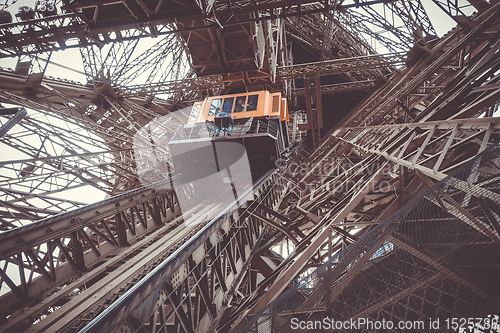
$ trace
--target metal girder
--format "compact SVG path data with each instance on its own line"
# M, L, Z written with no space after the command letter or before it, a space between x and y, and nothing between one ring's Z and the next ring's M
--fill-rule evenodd
M488 2L483 0L475 1L466 1L469 3L460 3L456 1L445 0L433 0L434 3L444 12L450 17L455 20L457 24L462 25L466 25L471 22L468 16L469 14L465 12L484 10L488 6Z
M335 197L330 194L326 196L321 193L336 191L334 180L342 162L353 158L363 167L367 168L377 160L373 158L373 154L411 169L412 162L403 163L403 159L411 159L419 152L421 143L426 142L414 164L413 168L420 170L419 163L426 161L429 172L439 179L479 153L484 140L491 144L490 136L496 123L495 119L482 119L444 120L440 123L424 122L387 126L341 128L333 132L333 138L323 140L314 154L307 156L307 166L313 165L314 171L304 172L299 159L295 161L295 170L288 165L283 168L296 179L296 185L288 186L283 202L295 202L302 207L306 204L318 205L326 203L325 199ZM278 292L272 293L272 288L254 296L255 301L249 301L235 318L236 323L245 317L255 304L267 304L266 300L278 296L280 288L286 287L286 281L302 271L302 266L291 270L284 283L277 278L274 286ZM373 112L369 101L359 106L356 116L364 118L365 123L371 121L359 111ZM306 255L308 260L314 257L315 250L327 239L325 230L311 252ZM424 70L420 75L412 76L412 83L416 85L428 78ZM301 188L305 193L293 193L302 184L296 176L302 174L302 182L308 181L311 186ZM422 117L431 114L437 114L432 107L419 109ZM355 167L349 168L350 172L361 171L362 168L353 163ZM397 169L390 166L388 173L393 173ZM335 211L334 206L330 206L325 211ZM430 151L431 145L436 149L435 154ZM399 103L391 109L393 115ZM399 77L405 77L408 73L401 73ZM446 166L437 164L440 159L440 164L446 161ZM341 184L346 184L347 179L343 178ZM399 82L397 75L392 82ZM431 67L442 60L432 62ZM450 51L444 58L452 56ZM466 149L461 149L462 145L468 145ZM459 46L454 52L461 52ZM401 85L390 87L400 89ZM463 120L463 126L456 125ZM470 151L471 145L477 148ZM493 17L489 23L496 21ZM310 184L316 179L316 184ZM443 129L437 130L438 125ZM476 115L481 111L477 109ZM470 126L466 122L471 121ZM306 262L301 260L302 265ZM457 123L446 123L450 121Z
M128 98L143 96L154 96L160 94L171 94L180 92L195 91L202 89L222 88L226 86L231 86L231 78L218 75L189 78L179 80L172 80L125 86L117 85L112 88L117 96ZM367 70L382 67L387 67L393 64L391 57L379 56L370 56L366 57L340 59L325 63L317 63L297 65L279 68L280 79L298 78L303 76L326 75L355 71L362 69ZM63 98L70 102L74 102L67 97L74 96L74 88L80 91L78 96L85 95L85 99L80 101L87 104L89 99L99 101L101 89L65 82L49 78L44 78L45 85L32 86L39 94L50 95ZM367 81L351 82L321 86L322 93L334 93L362 89L372 88L375 84L375 80L365 80ZM16 79L19 89L24 89L22 77L17 75ZM6 72L6 80L14 80L15 74ZM10 91L16 86L6 86ZM299 88L297 95L303 94ZM394 59L398 58L397 54Z
M96 90L92 87L71 82L47 78L43 78L41 83L32 82L25 76L2 70L2 91L0 95L2 102L13 103L37 110L38 113L28 116L15 128L15 132L9 132L2 138L2 145L20 153L21 158L3 161L1 165L2 173L0 180L4 202L3 219L6 225L18 226L60 212L83 206L76 200L61 199L66 192L89 185L111 195L138 186L139 182L135 168L133 140L135 131L158 116L158 112L165 114L170 106L163 101L153 100L149 106L138 98L126 99L118 102L109 97L111 88ZM38 202L38 210L34 210L32 202ZM32 92L27 96L22 93L26 91ZM44 206L40 205L40 198L44 202ZM102 107L103 103L107 104L107 108ZM61 122L68 124L61 126Z
M426 36L431 36L436 37L437 35L432 23L429 18L421 2L422 1L395 1L397 2L392 2L390 6L396 14L404 23L409 32L415 36L417 40L424 37L423 34L424 32Z
M350 58L346 58L324 61L313 63L300 64L287 66L283 66L278 69L278 75L281 79L298 78L310 76L339 74L347 72L350 72L380 68L387 68L402 62L403 53L395 53L394 54L378 55L370 55Z
M486 146L500 139L493 134L495 128L500 129L500 124L497 118L483 118L479 119L467 119L438 121L397 125L373 126L360 129L346 128L335 131L332 135L361 150L382 156L391 161L402 165L408 168L417 170L432 178L439 180L461 165L469 161L480 152L483 144Z
M180 4L168 1L169 5L163 6L161 1L141 7L142 1L132 6L127 6L126 2L118 3L110 1L90 2L81 3L77 1L65 4L63 13L56 16L51 16L3 25L0 41L3 51L0 56L11 56L25 54L31 54L75 47L85 47L89 45L101 46L108 43L128 41L140 38L190 31L211 29L276 18L276 16L287 17L324 12L329 10L329 6L318 6L316 2L296 0L277 1L265 1L255 5L244 1L230 1L234 3L228 8L225 4L217 4L208 11L200 7L196 1ZM191 20L205 23L189 27L177 28L176 23L183 20ZM270 13L261 17L249 18L249 14L259 11L264 11ZM381 1L359 2L356 6L370 6ZM114 15L109 12L109 7L129 14ZM338 6L343 10L350 9L350 5ZM277 7L283 12L279 14L274 12ZM417 19L423 19L421 14Z
M245 310L250 312L250 314L257 312L274 299L285 289L290 281L295 277L297 273L301 271L305 264L310 258L314 252L318 250L321 244L325 242L327 236L325 232L320 232L322 228L327 228L331 225L338 224L347 217L352 210L362 199L366 194L370 192L383 176L382 171L385 165L382 165L378 171L364 183L364 187L360 188L357 192L353 193L351 199L337 215L333 216L328 215L322 218L315 227L318 233L314 232L309 233L310 242L307 247L300 249L304 252L296 252L293 258L293 263L284 270L279 272L275 283L270 286L263 297L253 306L247 307ZM239 324L239 321L234 324Z
M26 109L22 108L17 108L16 107L15 112L11 118L4 124L0 127L0 138L4 136L10 129L21 121L25 117L27 113ZM5 112L9 109L0 109L0 112L4 115L11 114Z
M374 80L366 80L364 81L358 81L342 83L325 85L321 85L321 94L334 94L347 92L354 91L360 91L367 90L371 89L375 87L376 81ZM292 96L297 97L305 97L305 92L304 88L295 88L292 92Z
M410 49L414 41L412 37L412 31L408 31L408 28L404 29L395 26L391 21L391 16L386 14L385 12L381 13L369 7L363 7L363 10L367 12L366 14L359 11L349 13L348 20L354 24L361 26L357 29L363 29L363 33L369 36L377 42L383 45L392 52ZM368 22L385 30L390 33L392 38L388 38L377 32L373 32L369 29L364 29L362 22ZM391 6L386 6L386 8L391 9Z
M427 177L418 176L418 181L429 186L430 190L384 222L321 268L296 282L292 289L277 302L267 307L239 331L247 331L257 326L264 327L270 325L272 331L285 330L290 327L290 317L313 321L335 314L335 320L351 320L355 322L357 318L383 318L387 320L426 319L434 313L436 307L446 306L447 314L471 313L488 315L498 304L490 286L497 285L493 274L489 274L491 267L499 267L493 254L488 260L488 265L483 264L485 254L498 249L498 234L491 238L500 215L492 215L492 209L498 212L498 203L489 202L487 210L481 191L489 191L498 189L498 144L466 167L461 169L454 177L449 177L435 186ZM455 187L456 178L467 184L459 188ZM470 227L473 219L483 227ZM436 297L436 295L446 295L446 300ZM467 195L474 190L472 201Z
M202 13L195 3L185 3L180 6L171 1L171 6L161 6L162 2L158 2L157 8L162 8L162 12L154 14L154 18L134 18L128 19L118 16L100 14L96 8L117 5L113 2L88 3L80 4L76 1L65 6L66 13L61 15L35 19L27 22L17 22L4 25L0 37L0 44L3 51L0 56L11 56L43 52L50 50L64 49L92 45L101 46L108 43L129 41L147 37L173 34L177 33L218 28L220 23L219 18L225 26L231 26L269 19L274 19L276 15L260 18L248 18L248 14L257 11L272 11L277 6L285 8L294 7L310 3L310 1L288 1L272 2L263 2L256 5L243 2L234 8L229 9L225 8L215 9L215 18L219 23L215 23L212 12ZM188 27L176 28L178 23L187 20L195 21L204 23ZM232 15L242 18L231 21L222 20L221 17L228 17ZM289 13L285 16L298 15L302 13ZM148 29L142 27L141 25L147 25ZM106 13L105 9L102 13Z
M12 273L15 266L19 266L19 275L16 280L20 289L24 290L22 298L16 292L2 296L3 304L1 311L2 316L10 315L18 309L31 304L54 291L60 290L71 278L77 278L83 274L84 278L72 285L81 289L80 296L87 295L81 286L90 279L94 278L109 266L105 265L99 266L99 263L117 261L115 257L112 261L107 255L130 254L127 247L148 235L156 237L174 227L180 223L167 224L179 215L179 207L172 191L163 189L170 184L161 183L109 199L101 203L44 219L24 227L17 228L0 234L3 246L0 250L0 259L9 266L2 269ZM15 318L11 317L8 327L22 327L28 324L30 319L51 307L62 297L67 296L67 292L58 292L57 297L52 296L50 302L46 302ZM146 209L151 203L157 208L160 221L155 221L154 212ZM26 278L27 271L32 273L28 284ZM118 223L126 221L121 228ZM47 321L42 324L47 326Z
M405 102L405 108L416 113L419 120L424 118L417 115L429 106L435 100L437 95L446 87L448 92L457 89L467 89L466 80L472 83L475 75L485 74L476 69L467 75L468 63L475 64L482 57L480 52L490 51L489 43L496 43L493 39L488 39L486 44L469 47L478 36L485 36L485 31L498 23L498 15L494 10L494 5L477 17L469 30L456 29L434 46L428 56L421 58L417 65L407 69L395 79L391 80L392 84L386 84L370 97L372 103L363 105L351 111L340 126L377 125L387 123L407 122L404 117L406 113L404 108L397 109L398 101ZM453 37L459 35L463 37L459 43L447 44ZM489 60L489 65L495 69L497 58ZM478 82L478 86L490 79L486 76L482 76L482 81ZM434 109L434 112L445 112L444 110ZM423 112L428 117L432 117L431 113ZM462 70L454 71L450 66ZM472 111L480 112L477 108ZM455 104L450 104L450 109ZM464 80L464 84L458 84Z
M188 78L181 80L176 80L145 84L121 86L118 89L121 95L128 97L139 96L153 96L159 94L169 94L177 92L190 91L195 91L199 89L219 88L223 88L224 84L222 76L218 75L211 75L213 76L208 76Z
M37 246L53 238L60 238L64 234L70 233L81 229L87 225L105 218L114 217L117 211L123 211L132 207L140 205L152 199L165 194L165 190L159 191L154 187L150 188L145 188L131 192L125 196L103 202L98 205L98 211L91 206L65 214L41 220L28 226L22 227L0 234L0 238L3 240L0 249L0 255L4 258ZM169 184L165 184L162 186L169 186Z
M175 80L181 80L185 75L186 70L190 69L190 64L184 48L183 48L176 35L167 35L159 40L157 43L122 67L120 74L116 76L116 84L120 86L127 86L143 73L150 71L149 77L147 82L154 82L157 77L160 81ZM171 61L171 65L166 68L162 65L164 61Z

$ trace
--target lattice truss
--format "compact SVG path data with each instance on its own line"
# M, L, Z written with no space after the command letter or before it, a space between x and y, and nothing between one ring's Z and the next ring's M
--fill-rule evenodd
M0 162L2 230L25 226L0 235L0 267L2 331L17 329L76 331L83 328L110 331L119 328L152 332L176 330L193 331L234 330L288 287L297 277L306 274L362 236L410 200L500 139L498 118L490 118L497 109L499 58L498 4L474 4L485 11L463 19L463 8L439 2L447 14L462 24L440 40L433 39L434 32L419 2L396 2L386 5L387 12L372 11L363 1L355 12L349 4L330 3L327 7L306 3L297 6L265 1L256 9L251 2L234 2L235 19L225 19L228 3L211 1L180 5L182 10L201 9L200 20L160 20L144 26L112 22L113 31L99 25L98 5L90 5L93 21L76 1L70 13L2 26L0 32L1 57L21 56L16 71L2 70L0 101L34 110L2 137L2 144L22 153L23 157ZM373 93L348 114L339 126L323 138L316 136L315 146L303 146L287 154L280 167L260 181L238 206L199 206L181 216L176 196L167 182L141 188L138 164L148 164L156 150L144 149L143 160L136 161L133 149L152 140L146 125L204 94L218 93L240 79L219 73L196 77L199 65L191 54L189 34L223 25L243 26L250 31L263 16L270 20L265 59L269 64L267 79L270 83L272 61L276 61L276 81L284 86L299 77L317 78L324 73L343 73L347 83L374 88ZM86 85L42 76L51 51L81 46ZM463 202L479 203L477 195L458 200L452 192L442 205L487 238L497 237L495 201L484 203L491 206L489 223ZM291 64L290 49L280 49L292 36L309 45L323 62ZM85 208L77 199L67 200L70 191L89 185L116 197ZM394 53L417 43L424 55L396 71L392 65L401 63L401 56ZM408 263L432 277L432 266L420 257ZM160 37L146 52L139 49L142 38L151 35ZM385 33L378 33L358 21L383 22ZM371 38L384 45L388 57L378 56ZM393 75L381 86L374 84L378 77ZM244 81L258 84L262 78L247 75ZM149 6L149 15L161 13L161 6ZM323 37L322 31L335 31L331 39ZM483 186L475 177L463 181ZM223 36L210 33L210 43ZM251 64L245 57L232 63ZM257 9L268 15L252 16ZM20 66L30 58L31 67ZM353 89L336 86L321 89ZM57 217L52 215L80 208Z
M498 187L499 161L499 148L498 144L474 159L458 172L436 184L425 175L417 175L428 191L366 234L346 250L340 252L312 274L297 281L294 287L268 306L244 327L240 332L289 332L293 317L296 322L312 323L310 329L327 318L328 325L334 325L331 320L347 323L348 328L363 332L372 332L376 321L390 322L389 331L399 331L398 325L401 321L407 329L456 331L459 326L477 332L498 332L498 289L496 278L500 265L497 254L499 250L500 224ZM483 319L472 322L453 324L449 318L472 317Z

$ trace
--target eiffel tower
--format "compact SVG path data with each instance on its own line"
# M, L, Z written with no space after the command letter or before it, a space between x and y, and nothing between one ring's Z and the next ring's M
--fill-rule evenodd
M326 318L373 322L358 329L369 333L382 321L424 324L419 330L497 332L500 312L498 278L500 271L500 179L499 160L500 118L494 117L500 102L500 2L491 0L356 0L352 1L136 0L66 0L4 3L0 28L0 332L288 332L301 322L303 331ZM194 196L189 187L173 189L169 142L176 129L173 119L185 117L194 103L207 97L264 90L284 94L291 115L287 130L290 145L271 170L229 204L206 201L186 206L180 201ZM84 82L49 76L55 70L76 75ZM448 20L454 27L443 34L436 31L437 25Z

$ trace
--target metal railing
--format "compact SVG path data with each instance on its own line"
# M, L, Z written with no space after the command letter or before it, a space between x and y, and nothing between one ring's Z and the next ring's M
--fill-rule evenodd
M205 138L211 138L219 136L233 136L238 135L261 134L267 134L277 140L279 132L279 125L275 122L269 119L264 120L260 119L254 119L253 117L248 119L245 123L235 124L230 125L228 128L220 128L218 133L216 124L210 122L204 123L197 123L192 126L186 127L186 126L177 131L172 138L173 141L186 140Z

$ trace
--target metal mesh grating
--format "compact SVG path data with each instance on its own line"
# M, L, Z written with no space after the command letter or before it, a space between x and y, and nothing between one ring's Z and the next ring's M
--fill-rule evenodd
M387 325L384 332L401 332L397 325L413 325L413 331L452 332L500 332L500 327L492 327L491 323L498 321L500 288L500 193L500 144L496 143L452 175L431 187L419 197L405 206L309 275L298 279L288 290L245 324L238 332L287 332L292 330L303 331L326 329L325 320L331 325L338 321L347 321L359 324L353 327L343 326L336 331L371 332L376 330L365 323L371 321L390 321L393 329ZM427 177L420 175L424 183L430 181ZM467 318L482 318L470 322ZM297 326L303 322L302 329ZM416 329L415 325L423 325Z

